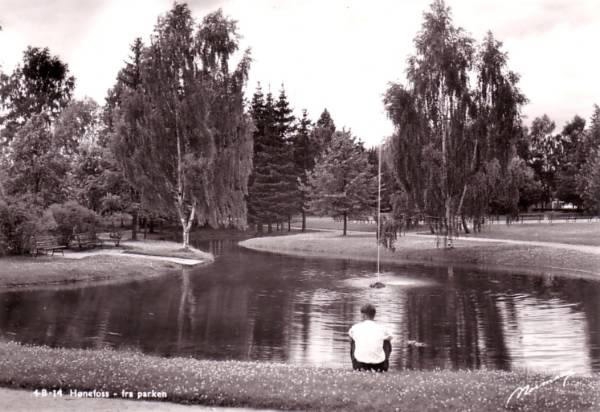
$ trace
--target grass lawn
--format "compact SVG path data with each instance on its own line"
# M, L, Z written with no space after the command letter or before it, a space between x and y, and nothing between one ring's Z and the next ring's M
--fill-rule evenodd
M320 217L310 216L306 218L306 225L307 229L322 229L343 231L343 221L336 221L330 217ZM347 223L347 230L352 231L370 232L375 233L376 231L377 225L373 223L354 222L349 219ZM301 219L296 218L292 220L292 225L296 227L301 227Z
M138 353L107 350L52 349L45 347L32 347L10 342L0 342L0 386L33 389L69 389L106 391L120 395L122 390L131 391L136 398L138 391L165 391L169 402L211 405L304 410L379 411L383 410L422 411L444 410L449 411L502 411L513 390L525 385L536 386L554 377L522 372L476 371L407 371L382 374L353 372L348 370L306 367L264 362L210 361L185 358L161 358ZM597 377L571 376L563 386L563 380L545 384L518 399L511 400L508 410L550 411L583 410L596 411L600 409L600 381Z
M536 246L479 242L461 238L456 240L454 249L435 248L435 238L405 236L397 238L396 251L380 248L382 262L402 264L409 263L422 263L467 265L514 272L524 272L540 274L547 273L596 277L600 275L600 256L573 250L566 250ZM309 233L277 238L255 238L240 242L241 246L263 251L304 256L312 256L377 261L377 247L373 233L352 233L345 237L336 232L322 233Z
M0 258L0 289L5 289L59 285L65 285L83 282L116 281L123 281L158 276L179 269L179 265L173 263L126 257L100 255L77 259L67 259L60 257L51 257L41 256L36 258L23 256Z
M563 243L578 245L600 246L600 222L579 221L567 223L563 222L555 223L515 223L508 225L503 223L487 225L482 233L469 236L531 241L541 241ZM343 231L343 222L336 222L330 217L307 217L307 229L322 229ZM355 223L349 222L347 229L351 231L369 232L376 233L376 224ZM419 231L429 234L428 228L422 226ZM296 219L293 224L297 226L301 223Z
M501 224L488 225L485 230L474 236L502 239L508 239L532 241L540 241L564 243L580 245L600 246L600 222L578 222L566 223L562 222L553 224L545 223L531 223L521 224L517 223L509 225Z
M119 250L109 249L110 255L95 255L73 259L64 258L60 255L32 257L28 256L8 257L0 258L0 289L25 288L38 288L48 286L66 285L85 282L90 283L109 281L124 281L159 276L181 268L178 264L165 261L152 260L128 256L119 256ZM194 248L185 250L177 243L166 241L149 241L123 241L123 249L129 253L144 255L199 259L209 262L213 260L213 255ZM94 249L80 253L97 252L102 250ZM67 252L74 254L81 252Z

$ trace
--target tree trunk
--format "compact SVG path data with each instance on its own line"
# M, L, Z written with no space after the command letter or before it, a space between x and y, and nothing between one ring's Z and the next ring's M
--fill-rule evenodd
M344 212L343 217L343 236L346 236L347 232L347 212Z
M302 224L301 231L304 232L305 232L306 228L306 213L303 209L302 214Z
M143 237L144 241L147 237L148 229L148 220L145 216L142 221L143 223Z
M155 225L154 220L152 217L150 217L149 222L149 232L150 234L154 234L155 233L154 226Z
M461 214L461 218L463 229L466 235L470 233L464 214Z
M291 232L291 215L288 215L288 232Z
M190 231L187 225L184 225L183 230L183 247L184 249L188 249L189 247L189 231Z
M137 234L138 232L139 216L138 211L139 210L135 209L132 212L132 226L131 230L132 230L131 240L138 240Z
M444 248L447 248L452 241L452 223L451 216L452 218L451 207L451 199L449 195L446 195L445 202L445 219L444 224L445 228L444 237Z
M268 228L267 232L270 233L272 233L273 229L272 228L272 223L269 222L268 224Z

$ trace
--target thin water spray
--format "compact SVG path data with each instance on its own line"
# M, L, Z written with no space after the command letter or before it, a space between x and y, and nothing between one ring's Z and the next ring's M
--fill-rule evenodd
M377 206L378 210L377 227L377 280L379 283L380 273L380 252L381 238L380 240L381 232L381 149L382 145L380 143L378 154L378 201Z
M382 147L380 144L378 155L378 200L377 205L378 209L377 218L377 234L376 238L377 242L377 281L369 286L372 288L382 288L386 286L380 281L380 254L381 238L380 240L381 232L381 151Z

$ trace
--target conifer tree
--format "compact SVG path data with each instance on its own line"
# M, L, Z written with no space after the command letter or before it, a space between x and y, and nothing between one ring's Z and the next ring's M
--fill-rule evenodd
M278 208L282 213L284 218L288 224L288 231L291 230L291 217L300 211L299 202L300 192L299 188L298 173L294 160L293 143L294 122L295 118L288 102L283 84L278 99L275 105L275 112L276 126L278 135L277 144L278 148L276 157L281 180L283 184L282 190L279 194Z
M307 185L307 175L313 170L315 162L315 157L317 153L316 148L312 139L312 123L308 117L306 109L302 110L302 117L299 122L292 138L293 156L297 174L300 185L298 203L298 207L302 216L302 224L301 229L304 233L306 229L306 213L308 210L308 197L306 191L301 189Z
M309 173L307 188L310 200L309 204L310 210L320 215L328 215L334 217L341 217L343 221L343 236L347 234L347 219L360 216L368 211L372 211L376 192L376 179L369 166L367 154L348 131L344 130L333 134L330 144L316 163L313 171Z
M255 125L254 167L250 180L248 202L251 222L256 224L260 232L264 223L271 232L273 224L280 224L284 221L288 220L288 230L291 216L299 210L297 201L298 193L297 172L294 164L290 133L294 119L283 88L276 102L271 92L267 93L265 98L259 85L253 97L251 105L251 112Z
M317 121L313 130L313 137L312 139L315 145L315 149L317 156L321 155L325 150L328 146L336 129L334 122L330 114L326 108L325 108Z

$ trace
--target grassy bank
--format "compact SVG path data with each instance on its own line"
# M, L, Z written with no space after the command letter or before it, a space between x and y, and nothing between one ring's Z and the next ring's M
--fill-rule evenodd
M471 241L465 238L456 239L454 249L436 248L434 238L406 236L397 239L395 252L381 247L381 262L403 264L412 263L448 264L491 268L501 270L518 271L542 274L549 273L567 275L596 276L600 275L600 256L573 250L564 250L539 246L534 246ZM365 233L353 233L343 238L339 233L309 233L275 238L256 238L243 241L240 245L256 250L296 255L351 259L373 261L377 260L377 247L373 234Z
M93 283L109 281L125 281L159 276L177 270L179 265L169 262L151 261L141 258L139 259L128 257L98 255L79 259L66 259L59 257L9 257L0 259L0 289L4 290L9 289L34 288L52 286L69 285L81 283Z
M475 235L477 237L482 237L498 239L505 239L529 241L537 241L556 242L577 245L600 246L600 222L585 222L555 223L551 224L547 223L531 223L521 224L517 223L509 225L499 224L487 225L483 232Z
M503 411L510 395L516 388L525 385L536 386L553 377L520 372L470 371L442 371L424 372L414 371L392 372L386 374L358 373L347 370L305 367L263 362L209 361L180 358L165 359L136 353L105 350L79 350L24 346L16 343L4 342L0 344L0 386L32 389L93 390L106 391L119 397L123 390L130 391L137 397L137 391L165 391L170 402L211 405L300 410L340 410L349 411L388 410L424 411L431 410L466 411ZM600 406L600 380L596 377L571 376L563 386L563 379L545 385L509 403L509 409L534 411L597 410Z
M38 288L52 286L58 286L115 281L116 282L155 277L179 270L180 265L166 261L148 260L143 257L119 256L119 250L107 247L104 251L111 255L95 254L103 253L102 249L91 249L83 252L75 251L68 251L72 256L81 253L83 257L75 259L67 259L59 255L32 257L28 256L8 257L0 258L0 289ZM209 253L196 249L185 250L177 243L165 241L124 241L123 250L134 254L199 259L208 262L213 260L213 256ZM87 253L95 253L88 257Z

